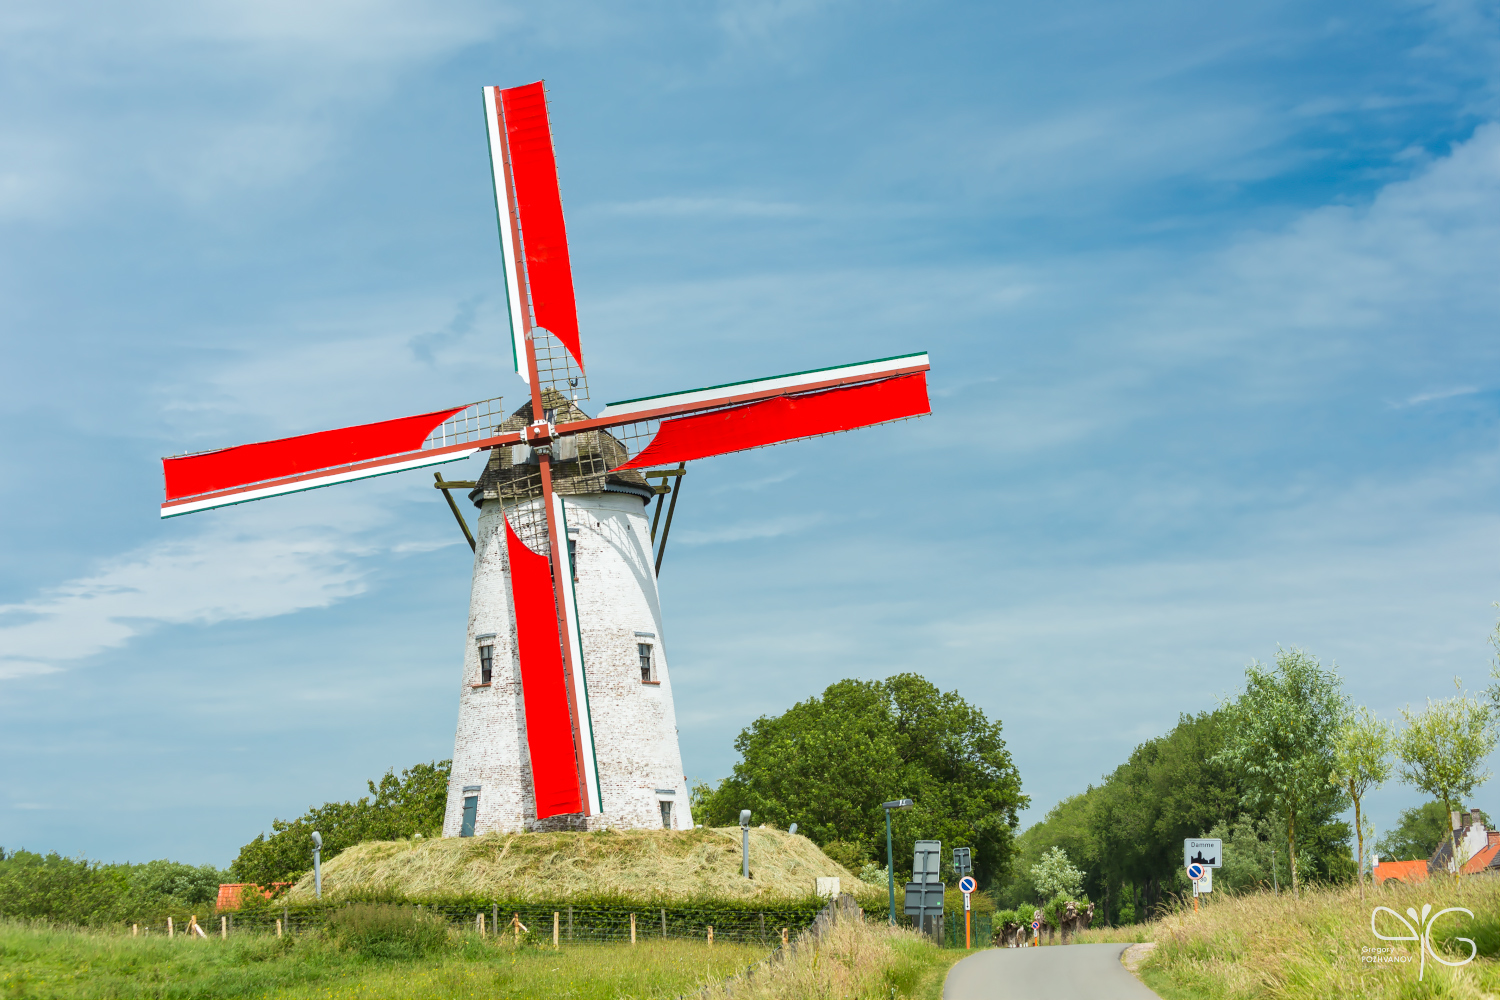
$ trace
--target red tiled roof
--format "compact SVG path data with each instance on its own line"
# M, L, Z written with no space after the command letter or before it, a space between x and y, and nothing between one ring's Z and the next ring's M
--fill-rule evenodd
M1461 871L1465 874L1473 874L1481 872L1495 863L1497 857L1500 853L1500 831L1488 831L1488 844L1482 849L1464 865Z
M267 898L271 898L274 889L290 887L293 883L287 882L276 882L272 884L273 889L265 889L252 883L220 884L216 907L220 911L240 909L242 901L242 893L247 888L259 890Z
M1383 861L1374 867L1374 878L1377 883L1382 883L1392 878L1410 884L1425 882L1429 876L1428 862L1421 859L1408 861Z

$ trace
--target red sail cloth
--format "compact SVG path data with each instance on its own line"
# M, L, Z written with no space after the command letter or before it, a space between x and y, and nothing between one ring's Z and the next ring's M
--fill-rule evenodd
M562 341L582 370L581 351L574 288L543 82L500 91L531 300L536 324Z
M507 519L506 530L517 631L517 641L524 700L527 739L538 820L555 815L582 812L575 746L568 704L549 558L535 553L516 536Z
M418 450L429 433L443 421L466 407L461 407L401 418L228 448L197 455L163 458L167 501L189 497Z
M665 420L647 447L619 469L639 468L692 460L929 413L925 371L866 384L767 399L697 415Z

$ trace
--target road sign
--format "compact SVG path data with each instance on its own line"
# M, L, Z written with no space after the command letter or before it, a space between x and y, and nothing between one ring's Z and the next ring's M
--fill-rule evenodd
M940 879L940 864L941 842L936 840L917 840L914 845L914 858L912 882L934 884Z
M1203 877L1195 883L1195 892L1198 894L1212 893L1212 875L1213 871L1210 867L1203 869Z
M971 848L953 848L953 866L956 873L960 875L965 875L970 873L972 869Z
M967 895L973 892L977 887L977 881L971 876L966 876L960 879L958 886L961 892Z
M1223 852L1221 839L1185 839L1184 866L1196 863L1208 868L1215 868L1222 867Z
M1207 870L1203 865L1197 863L1193 863L1188 865L1186 870L1188 878L1195 883L1201 880Z

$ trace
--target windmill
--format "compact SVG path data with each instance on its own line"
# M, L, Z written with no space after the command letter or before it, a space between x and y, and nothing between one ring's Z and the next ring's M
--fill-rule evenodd
M929 412L926 355L919 353L609 403L592 418L578 405L588 394L545 90L539 82L511 89L483 88L502 257L512 363L527 387L527 403L507 413L498 398L395 419L164 459L164 518L489 454L483 476L473 483L437 480L474 551L475 562L460 708L445 835L517 829L690 826L655 583L671 512L660 544L654 538L665 491L675 500L688 461L915 417ZM448 491L465 487L481 514L472 534ZM644 513L654 498L658 509L649 528Z

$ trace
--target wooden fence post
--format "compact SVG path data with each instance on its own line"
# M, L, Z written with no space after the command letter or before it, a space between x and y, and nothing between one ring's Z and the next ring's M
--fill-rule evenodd
M168 915L167 920L168 937L171 938L175 936L175 932L173 918Z
M226 914L221 917L221 940L227 940L228 930L228 918Z
M574 937L574 908L570 904L567 909L568 917L568 940L573 941Z
M283 920L280 918L276 918L276 933L278 938L283 937Z
M558 911L554 911L553 939L554 949L557 950L559 946L560 915Z
M788 945L788 927L782 927L780 933L782 946L785 947Z
M661 919L662 937L664 941L667 937L667 917L665 907L660 910Z
M763 944L765 940L765 915L763 911L759 913L759 920L760 938Z
M132 924L132 936L134 937L139 936L139 924Z
M498 903L492 905L492 911L490 925L494 934L498 936L499 932Z
M713 928L711 924L707 928L707 942L710 947L713 943Z

